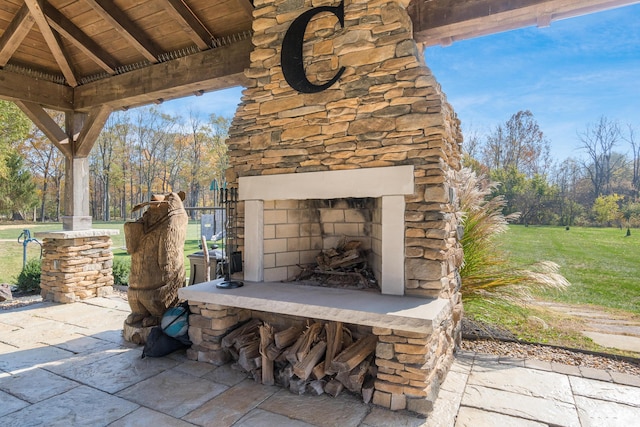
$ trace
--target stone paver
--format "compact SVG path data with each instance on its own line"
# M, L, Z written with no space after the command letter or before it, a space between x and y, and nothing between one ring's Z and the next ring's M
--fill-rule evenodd
M586 397L620 403L636 407L640 409L640 388L623 385L591 380L583 378L571 377L570 380L574 394Z
M66 392L29 406L0 418L0 424L4 427L29 427L33 426L62 427L69 427L73 426L82 427L90 426L95 427L106 426L138 408L137 404L128 401L86 386L80 386Z
M204 425L214 420L217 426L230 426L241 418L247 413L259 405L275 393L280 390L278 387L271 387L257 384L252 380L246 379L225 391L213 399L210 400L185 416L185 420L198 425Z
M550 400L572 403L573 399L570 383L567 376L558 373L536 370L489 362L481 362L476 364L468 379L468 384L497 389L528 396Z
M186 359L184 352L178 352L163 358L141 358L141 348L124 342L121 335L121 325L128 312L119 299L94 298L90 303L33 305L31 311L24 309L0 312L0 426L37 426L183 427L190 426L251 427L257 426L310 427L479 427L605 426L635 425L640 417L640 378L621 373L609 372L526 359L516 359L460 351L442 386L432 413L427 419L405 411L394 412L368 404L345 392L337 398L326 396L297 396L284 389L257 384L231 364L219 367ZM84 326L79 318L92 322ZM95 321L104 317L107 322Z
M580 396L576 396L576 405L582 425L582 427L609 427L632 426L637 425L640 418L640 408L603 400L593 399Z
M462 407L459 412L455 423L455 427L493 427L497 426L504 427L547 427L547 424L525 419L483 410L474 408Z
M29 403L36 403L67 391L80 385L79 383L59 376L39 368L19 372L13 375L8 375L5 377L0 377L0 390L10 393L14 396Z
M537 397L470 384L466 388L460 405L482 409L534 421L538 420L545 423L567 427L581 427L576 410L573 404L561 401Z
M47 369L65 377L91 386L109 393L115 393L177 365L179 363L169 358L147 358L141 359L141 350L125 350L112 355L108 352L96 353L100 359L96 361L92 354L80 360L75 359L71 362L48 367ZM104 353L107 353L108 357L104 357Z
M227 386L173 370L168 370L141 381L117 394L120 397L174 417L180 418L226 390Z
M343 427L358 426L369 412L369 407L363 404L361 400L353 396L343 393L340 399L335 399L325 394L318 396L301 396L295 395L286 390L282 389L260 405L259 408L322 427L330 427L339 426Z

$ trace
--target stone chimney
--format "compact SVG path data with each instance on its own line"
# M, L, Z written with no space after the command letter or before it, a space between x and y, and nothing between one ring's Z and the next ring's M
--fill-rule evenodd
M271 188L269 177L277 176L278 187L297 189L299 183L325 181L343 188L370 186L373 197L388 175L377 172L409 167L408 191L393 189L381 196L401 201L400 228L390 234L395 243L400 239L400 259L394 257L401 283L391 293L432 298L447 298L460 309L458 269L463 258L457 235L456 194L447 181L448 171L459 168L461 136L458 119L424 61L421 48L412 38L412 23L406 11L407 0L346 0L342 3L332 0L255 0L251 62L246 74L252 83L245 90L233 121L228 142L230 162L227 179L232 185L240 185L240 244L246 265L256 258L271 259L267 248L255 249L243 238L264 225L253 220L244 222L242 216L248 201L258 197L263 204L251 206L249 210L264 209L281 201L300 198L268 194L262 197L243 188L243 181L264 184L261 188ZM370 169L372 174L353 183L339 175L332 181L332 173ZM270 231L258 230L258 235L268 238L278 238ZM263 278L258 271L254 277Z

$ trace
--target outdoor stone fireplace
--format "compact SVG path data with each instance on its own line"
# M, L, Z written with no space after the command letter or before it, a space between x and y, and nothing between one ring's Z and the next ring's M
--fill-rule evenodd
M245 72L250 81L234 118L228 142L230 164L226 180L239 189L237 244L243 256L244 287L232 290L216 289L212 282L181 289L180 296L189 300L193 313L190 323L191 358L220 364L229 360L219 342L226 333L251 317L278 324L292 318L322 319L353 324L376 336L375 363L377 370L373 402L386 407L428 413L451 363L455 343L459 338L461 310L459 267L463 257L457 234L457 197L448 184L448 172L460 167L460 123L423 59L420 47L414 42L405 0L348 0L343 3L326 0L255 0L251 65ZM283 283L296 275L300 267L342 236L362 241L369 251L370 262L380 285L381 293L319 288ZM304 38L297 46L290 40L296 37Z
M384 168L364 168L360 169L246 177L239 178L240 200L245 200L245 248L244 279L252 281L285 281L299 274L299 265L314 263L319 251L335 247L340 239L344 237L361 241L370 252L370 261L383 294L404 295L404 223L405 195L413 194L413 166L397 166ZM310 203L315 200L329 201L326 203Z

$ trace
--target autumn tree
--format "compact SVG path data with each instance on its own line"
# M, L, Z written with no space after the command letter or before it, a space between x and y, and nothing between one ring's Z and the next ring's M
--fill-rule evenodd
M515 113L506 123L498 125L488 137L481 150L482 161L490 170L507 169L512 168L523 173L528 177L532 177L536 174L542 175L546 174L551 164L550 153L550 145L531 112L527 110Z
M583 166L589 177L592 183L593 189L593 194L596 199L600 196L610 194L612 190L611 186L613 177L616 171L623 167L624 156L615 156L614 149L619 143L622 137L620 127L617 123L602 116L597 123L588 124L585 129L579 136L581 142L579 148L587 154L587 160L583 162Z
M635 131L632 125L627 126L628 131L627 135L625 139L631 147L632 157L631 162L632 174L632 178L633 198L636 199L640 196L640 141L637 141L636 138Z
M0 178L6 179L8 170L7 156L9 156L15 148L16 144L26 138L31 128L31 123L28 119L13 102L0 100Z
M62 191L61 184L64 174L65 161L64 156L38 128L34 125L31 130L29 137L20 146L19 150L24 157L34 175L36 184L39 188L40 200L40 210L39 215L40 221L44 221L49 217L54 217L57 221L60 215L61 195ZM64 120L63 114L59 113L52 116L55 121L59 123ZM50 200L53 205L48 207Z
M137 170L139 181L141 185L138 189L137 202L148 200L153 192L155 183L162 184L162 172L164 168L163 163L168 160L169 147L172 142L172 137L177 126L177 118L161 113L156 107L142 107L135 110L132 122L134 130L134 146L136 150Z
M592 210L596 220L599 224L610 226L615 221L619 220L621 216L620 208L618 203L624 198L616 193L609 195L602 195L596 198Z
M36 186L30 171L25 167L23 158L15 151L11 151L4 159L5 179L0 180L0 213L11 214L13 219L24 219L27 212L35 208L38 202L36 191Z

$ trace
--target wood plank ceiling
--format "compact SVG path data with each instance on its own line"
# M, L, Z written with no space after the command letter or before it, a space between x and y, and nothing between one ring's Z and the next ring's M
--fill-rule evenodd
M63 111L88 111L93 107L125 108L245 84L243 71L249 64L252 0L0 0L0 98L28 102ZM530 25L546 26L553 20L640 2L640 0L412 0L408 9L413 21L416 40L426 45L448 44L458 40Z

